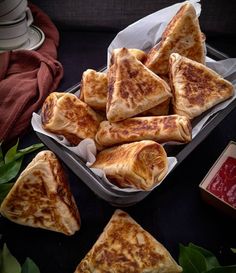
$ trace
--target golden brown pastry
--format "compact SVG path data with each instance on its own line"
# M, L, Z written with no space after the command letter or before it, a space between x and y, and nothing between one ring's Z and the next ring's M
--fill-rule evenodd
M114 63L110 68L108 74L108 98L106 111L107 119L111 122L116 122L134 116L155 106L158 105L172 96L170 88L167 83L148 69L139 61L135 57L129 53L128 49L123 48L115 55Z
M63 233L67 235L72 235L80 229L80 215L77 207L71 192L62 167L55 155L50 151L42 151L36 155L36 156L21 174L2 203L0 209L1 214L10 220L16 223L32 227L41 228Z
M108 121L102 121L95 138L97 142L101 145L105 147L113 146L119 144L143 140L153 140L162 143L172 141L184 143L191 141L191 125L190 121L187 117L183 116L175 115L170 115L166 116L137 117L131 118L115 123L111 123Z
M116 210L100 236L92 248L76 268L75 273L94 273L92 272L101 273L109 272L116 273L159 273L177 273L182 272L182 268L176 263L167 249L145 230L132 218L125 212L121 210Z
M102 111L106 111L107 94L108 86L107 76L106 73L98 72L92 69L87 69L83 74L81 83L80 94L79 98L86 103L91 107L96 110Z
M146 61L147 55L143 50L132 48L130 48L128 49L131 54L135 57L136 57L136 59L143 63Z
M137 115L140 116L155 116L168 115L168 114L170 110L169 108L170 104L171 98L169 98L160 104L139 114ZM169 77L168 75L162 75L160 76L170 87Z
M218 74L206 66L182 56L176 53L172 53L170 57L170 76L172 84L173 94L173 109L175 114L184 115L190 119L198 116L215 105L230 98L233 95L234 89L233 85Z
M159 116L168 115L169 111L169 107L171 99L169 97L167 100L154 107L143 112L137 115L140 116Z
M173 52L175 52L201 63L205 63L205 55L204 40L201 32L197 15L195 9L191 3L187 2L182 5L180 9L167 26L163 34L162 33L161 41L150 50L147 55L147 60L145 63L146 66L154 72L160 75L168 74L169 55Z
M130 53L138 60L143 63L145 62L147 58L147 54L142 50L133 48L128 48L129 53ZM116 48L118 49L114 49L111 56L110 66L115 62L116 54L119 53L120 50L122 50L122 48Z
M90 138L94 139L96 133L102 118L91 108L87 104L83 102L79 99L73 94L69 93L52 92L46 99L42 107L41 115L43 128L48 131L54 133L58 135L63 135L72 145L76 145L82 140L86 138Z
M114 184L121 188L133 188L145 190L149 190L163 179L166 174L168 170L168 162L166 153L163 147L159 144L153 141L149 140L142 140L144 141L135 142L118 146L101 151L97 156L95 163L90 167L95 168L102 169L105 173L109 181Z

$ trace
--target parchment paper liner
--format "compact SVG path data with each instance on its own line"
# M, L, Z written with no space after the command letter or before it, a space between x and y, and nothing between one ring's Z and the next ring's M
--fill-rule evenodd
M116 36L108 48L108 66L111 53L113 49L122 47L143 49L141 50L147 50L157 43L160 39L163 31L169 22L179 9L183 3L178 3L156 12L143 18L140 20L132 24L120 32ZM76 146L72 147L65 138L45 131L42 127L41 119L40 115L33 113L31 122L34 130L50 137L57 141L59 143L79 156L85 161L87 166L90 167L96 159L96 147L94 141L91 139L86 139L82 141ZM216 62L206 57L206 65L217 72L225 78L233 83L236 88L236 59L228 59ZM192 134L192 138L196 137L200 130L204 127L211 116L228 106L235 98L235 93L232 98L215 106L205 115L199 120L195 119ZM129 188L121 189L109 182L102 170L91 168L91 170L109 184L111 188L115 189L122 192L137 192L142 190L133 189ZM174 167L177 162L176 157L168 157L169 168L166 177ZM199 17L201 10L201 6L198 0L189 0L195 8ZM151 189L152 191L156 186L160 185L165 178L160 182ZM175 145L178 143L170 143Z

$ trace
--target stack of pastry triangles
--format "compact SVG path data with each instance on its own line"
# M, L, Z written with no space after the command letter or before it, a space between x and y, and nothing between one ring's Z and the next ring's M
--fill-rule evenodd
M192 120L215 105L233 96L233 85L205 65L204 39L200 29L198 18L194 6L189 2L184 2L179 10L166 27L160 42L147 53L136 49L118 48L113 51L107 73L102 73L89 69L84 72L82 78L80 99L76 105L69 104L68 100L64 99L65 104L62 108L66 109L64 116L60 115L60 111L56 111L57 103L45 103L42 113L42 117L46 116L47 112L51 114L51 120L58 120L62 127L66 127L67 131L61 130L55 125L52 132L64 135L71 144L79 143L82 138L74 134L75 127L79 133L92 128L91 115L86 118L81 109L82 105L87 108L91 107L90 112L95 111L94 115L102 112L103 121L96 119L96 124L93 128L93 134L86 134L82 136L93 138L100 153L92 167L102 169L105 173L110 182L121 188L126 187L149 190L161 182L158 177L164 178L168 170L166 166L167 154L162 155L153 149L152 153L140 151L144 149L149 151L148 145L158 146L154 143L161 144L171 142L189 143L192 139ZM151 178L147 188L142 187L137 178L138 169L133 166L148 166L147 172ZM160 174L156 175L154 170L165 170ZM76 142L70 141L70 136L75 136ZM76 118L67 113L69 108ZM122 158L126 159L122 164L118 164ZM153 166L149 164L151 158L153 158ZM148 154L150 158L140 158ZM143 181L148 181L147 177L142 177ZM147 145L146 141L155 141ZM69 95L63 94L65 99ZM44 125L44 129L50 129Z
M199 115L218 103L227 99L233 95L233 88L232 84L224 79L214 71L205 66L205 55L204 36L201 32L197 15L195 9L190 2L185 2L167 26L162 36L161 41L150 50L147 54L147 59L143 64L130 54L127 49L123 48L113 54L112 59L112 64L108 73L108 96L106 112L108 121L115 122L139 115L148 110L153 109L158 111L158 107L167 102L171 92L168 84L170 85L172 93L172 104L169 113L183 115L191 119Z

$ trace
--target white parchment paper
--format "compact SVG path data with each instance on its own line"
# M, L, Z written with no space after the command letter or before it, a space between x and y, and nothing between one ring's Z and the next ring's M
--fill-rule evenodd
M45 135L52 138L63 146L82 158L88 167L89 167L95 162L96 158L96 146L93 140L91 139L85 139L80 142L77 146L71 146L67 140L62 136L59 136L55 134L46 131L42 128L42 124L40 115L33 113L31 123L34 130ZM105 182L109 184L111 188L115 189L119 191L132 192L142 191L143 190L131 189L133 188L122 189L109 182L103 170L98 169L94 168L90 168L95 174L102 178ZM174 157L168 157L168 172L167 174L172 170L177 162L176 158Z
M179 9L183 2L181 2L156 12L139 20L118 33L108 48L108 63L113 49L122 47L135 48L146 50L152 47L159 41L166 26ZM82 141L76 146L72 147L64 137L47 132L43 129L40 115L33 113L31 122L34 130L52 138L65 147L70 150L83 159L88 167L92 165L96 159L96 147L94 141L91 139L86 139ZM207 59L206 65L213 69L225 78L233 83L236 88L236 59L228 59L216 62L208 58ZM228 106L235 97L235 93L232 98L214 107L195 124L193 128L192 135L193 139L195 137L207 122L211 116ZM131 189L121 189L109 182L102 170L91 168L92 171L103 179L110 187L122 192L136 192L141 190ZM177 162L176 158L172 157L168 157L169 166L167 176L174 167ZM199 17L201 10L201 6L198 0L189 0L195 8ZM160 183L154 187L160 185Z
M118 33L108 48L108 52L107 65L109 68L109 62L112 51L116 48L126 47L129 48L135 48L140 49L145 51L149 49L159 42L162 34L165 29L167 25L183 4L183 2L181 2L160 10L145 17L137 21ZM194 7L198 16L200 15L201 9L201 5L199 4L200 0L190 0L190 1Z

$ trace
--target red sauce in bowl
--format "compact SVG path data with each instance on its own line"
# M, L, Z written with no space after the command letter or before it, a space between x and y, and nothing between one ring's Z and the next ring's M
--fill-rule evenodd
M226 202L235 208L236 208L236 158L230 157L228 157L224 163L222 165L207 187L207 190L211 192L213 194Z

